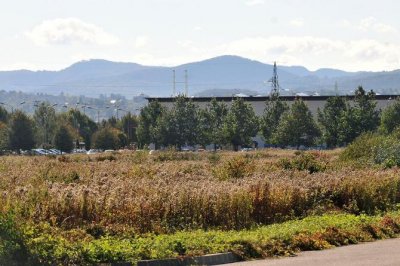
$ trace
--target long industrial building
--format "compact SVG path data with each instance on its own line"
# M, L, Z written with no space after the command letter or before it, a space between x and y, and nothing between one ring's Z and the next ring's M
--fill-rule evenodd
M333 96L280 96L281 100L287 102L289 106L293 103L296 98L301 98L307 105L312 113L316 116L318 108L323 109L324 106L328 98ZM261 116L264 111L266 101L270 98L267 96L258 96L254 97L248 96L242 97L244 101L252 105L255 111L256 115ZM191 97L187 99L190 99L201 108L205 108L210 101L214 98L220 102L225 102L229 107L232 101L239 96L235 96L233 97ZM400 96L400 95L376 95L375 99L377 103L377 109L383 109L392 103L393 103L396 98ZM149 97L146 98L149 102L156 101L160 102L164 107L170 108L173 106L175 99L174 97ZM350 95L348 96L339 96L345 98L349 100L350 102L354 100L354 95Z

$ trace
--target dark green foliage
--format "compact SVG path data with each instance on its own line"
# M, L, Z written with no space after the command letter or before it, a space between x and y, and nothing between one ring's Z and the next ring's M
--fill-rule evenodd
M334 97L329 97L322 111L318 109L318 120L322 128L322 136L323 140L329 148L335 147L339 146L340 122L343 115L347 110L348 105L346 103L343 97L336 96Z
M119 148L120 148L120 139L118 135L121 132L116 129L108 127L105 127L96 132L93 136L93 139L94 147L98 149L106 150L111 149L115 150Z
M199 108L195 105L191 99L188 99L184 96L178 96L175 100L174 106L171 111L171 114L169 122L169 126L170 130L174 133L175 137L168 140L168 143L174 145L179 149L185 145L193 146L193 145L197 144L197 137L199 122Z
M119 147L122 148L127 147L129 143L129 141L127 135L123 132L119 131L117 135L118 137L119 143Z
M372 131L376 130L379 124L380 118L380 111L376 109L375 93L372 91L366 93L364 89L360 86L355 92L354 106L347 104L346 111L342 114L339 125L339 135L338 139L340 144L347 144L351 142L360 135L365 132Z
M64 120L73 128L74 128L76 140L74 141L78 142L82 140L85 142L85 146L88 150L91 146L91 139L93 134L97 129L97 124L86 115L76 109L71 109L67 112L62 114L60 120Z
M381 120L381 129L385 134L389 134L393 132L396 128L400 126L400 98L396 98L395 102L391 105L386 108L382 113Z
M281 101L279 95L273 94L266 102L266 107L265 107L263 116L261 118L261 132L266 142L271 144L275 142L272 137L275 133L280 121L283 114L285 112L289 109L286 103Z
M5 108L1 106L0 107L0 122L7 123L9 118L9 114Z
M59 126L55 133L54 141L55 147L59 150L63 152L71 152L74 146L73 140L73 136L69 127L64 125L60 125L62 126Z
M257 116L256 116L253 108L241 98L237 98L233 100L233 101L223 126L223 129L226 140L231 143L235 151L237 151L239 146L247 146L252 144L252 140L251 138L256 136L259 128L259 121Z
M276 144L284 146L293 146L298 148L302 145L306 146L310 146L314 144L317 137L321 134L316 124L310 111L305 103L300 99L296 99L289 110L283 114L279 124L273 137Z
M10 212L6 213L0 213L0 265L11 265L9 266L18 265L34 265L33 261L30 263L28 262L29 258L28 252L24 243L22 234L18 229L16 224L14 215Z
M214 144L214 151L219 146L226 143L226 139L224 139L223 125L226 119L228 113L228 109L225 103L221 102L220 104L214 97L208 106L204 116L207 117L206 122L208 122L208 130L207 134L209 137L207 144L211 143Z
M54 135L56 130L56 116L55 109L47 102L43 102L34 106L36 107L33 117L35 128L35 132L36 142L43 147L48 146L50 142L54 139Z
M310 174L323 171L326 169L327 163L317 159L317 156L314 154L306 152L300 152L293 158L292 159L286 158L281 159L278 163L281 167L287 170L295 170L302 171L307 170Z
M35 143L34 140L33 127L33 123L27 115L21 111L17 110L11 117L10 125L9 140L9 145L11 149L19 152L19 150L29 150L33 148Z
M0 153L1 155L2 151L7 150L9 147L9 130L6 124L2 122L0 122Z
M166 110L158 101L152 101L146 106L141 110L138 121L138 127L136 132L138 141L140 148L153 142L158 149L158 144L159 139L157 136L157 131L154 127L156 126L157 120L161 119Z
M136 129L138 125L138 120L136 116L131 114L129 111L128 113L121 118L120 123L120 128L126 137L126 142L121 146L125 146L128 144L132 143L137 142L137 138Z
M347 146L343 153L341 155L341 160L354 161L360 164L378 164L383 166L389 168L396 166L400 167L400 144L398 136L396 134L390 135L380 135L376 133L365 133L360 136L354 140L351 144Z

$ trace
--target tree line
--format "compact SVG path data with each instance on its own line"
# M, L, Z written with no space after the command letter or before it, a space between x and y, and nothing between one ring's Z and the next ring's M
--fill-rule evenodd
M329 148L344 146L351 142L358 136L365 132L378 130L389 133L395 129L400 123L400 100L398 99L383 111L376 109L375 92L366 92L361 86L356 89L354 100L350 101L344 97L336 96L329 97L323 109L319 109L315 118L301 98L297 98L290 106L276 94L272 94L266 102L264 113L259 118L255 113L251 105L245 102L243 98L237 98L232 101L230 108L224 103L214 99L204 108L200 108L194 104L192 100L182 96L176 97L173 107L168 109L155 100L143 108L139 117L137 132L137 139L140 147L151 143L155 144L155 148L173 146L179 149L186 145L191 146L195 144L203 146L212 144L215 148L228 145L236 150L240 147L248 147L253 145L252 138L259 134L263 137L266 143L276 147L308 147L316 145L325 145Z
M0 151L4 151L11 150L19 152L21 150L30 150L35 147L41 147L47 149L52 148L56 148L64 152L69 152L76 148L80 148L83 146L87 149L93 148L104 149L117 149L128 146L131 143L136 142L136 135L134 130L137 126L137 117L128 112L123 117L119 119L112 117L99 123L95 122L86 115L76 108L70 109L67 112L57 113L54 107L48 102L43 102L37 105L33 115L31 116L20 110L9 113L5 108L0 107Z
M214 149L228 146L238 151L239 147L250 147L255 145L252 138L258 134L262 135L266 143L278 147L306 147L323 144L330 148L345 146L362 133L377 130L389 134L400 125L400 100L398 99L384 110L377 110L374 91L367 92L360 86L355 92L354 100L350 101L343 97L335 96L329 97L324 107L314 116L301 98L297 98L290 106L277 95L272 95L266 102L264 113L258 118L251 105L242 98L235 98L229 107L224 103L213 99L202 109L189 98L182 96L177 96L170 110L157 101L153 101L143 108L138 116L127 113L121 118L112 118L96 123L85 114L77 109L72 109L58 114L49 102L43 102L37 105L32 117L19 110L10 113L0 106L0 150L29 150L35 147L49 148L54 147L67 152L84 144L85 148L118 149L134 144L141 149L152 143L158 149L162 147L174 147L179 150L186 146L201 145L199 146L213 145Z

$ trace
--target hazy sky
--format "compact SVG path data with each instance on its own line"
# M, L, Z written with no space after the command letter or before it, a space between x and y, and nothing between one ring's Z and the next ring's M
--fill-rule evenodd
M25 68L35 70L43 69L56 70L64 68L77 61L94 58L141 63L148 65L160 65L171 66L227 54L242 56L268 63L275 61L283 65L302 65L313 70L323 67L329 67L350 70L391 70L400 68L400 0L332 0L163 0L0 0L1 7L0 18L0 70L5 70Z

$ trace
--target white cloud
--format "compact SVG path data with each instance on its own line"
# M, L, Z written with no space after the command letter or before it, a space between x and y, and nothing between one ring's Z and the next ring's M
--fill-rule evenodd
M395 34L399 32L394 26L387 24L383 23L376 18L371 16L361 20L357 23L352 23L348 20L345 19L340 22L339 25L345 28L355 29L360 31L367 32L371 32L389 34Z
M135 40L135 47L138 48L142 48L146 46L147 46L149 40L147 36L137 36Z
M248 0L244 3L248 6L254 6L263 4L266 2L263 0Z
M290 21L290 25L294 27L303 27L304 25L304 20L301 18L297 18L299 19L294 19Z
M25 34L38 45L65 44L74 44L81 43L85 44L108 45L112 45L118 43L118 38L106 32L101 28L93 24L88 23L76 18L57 18L59 19L47 20L36 26L29 32Z
M377 70L398 68L400 60L400 44L388 44L376 40L366 39L351 41L338 40L309 36L299 37L277 36L265 37L246 38L238 40L219 46L216 50L216 54L234 54L262 61L272 62L276 60L282 64L297 65L303 65L315 69L323 66L351 70Z
M379 22L376 18L372 17L370 17L362 19L358 27L360 30L364 31L368 31L372 30L376 32L383 33L396 33L398 32L397 29L390 25Z
M200 26L197 26L192 29L195 31L201 31L204 29Z

